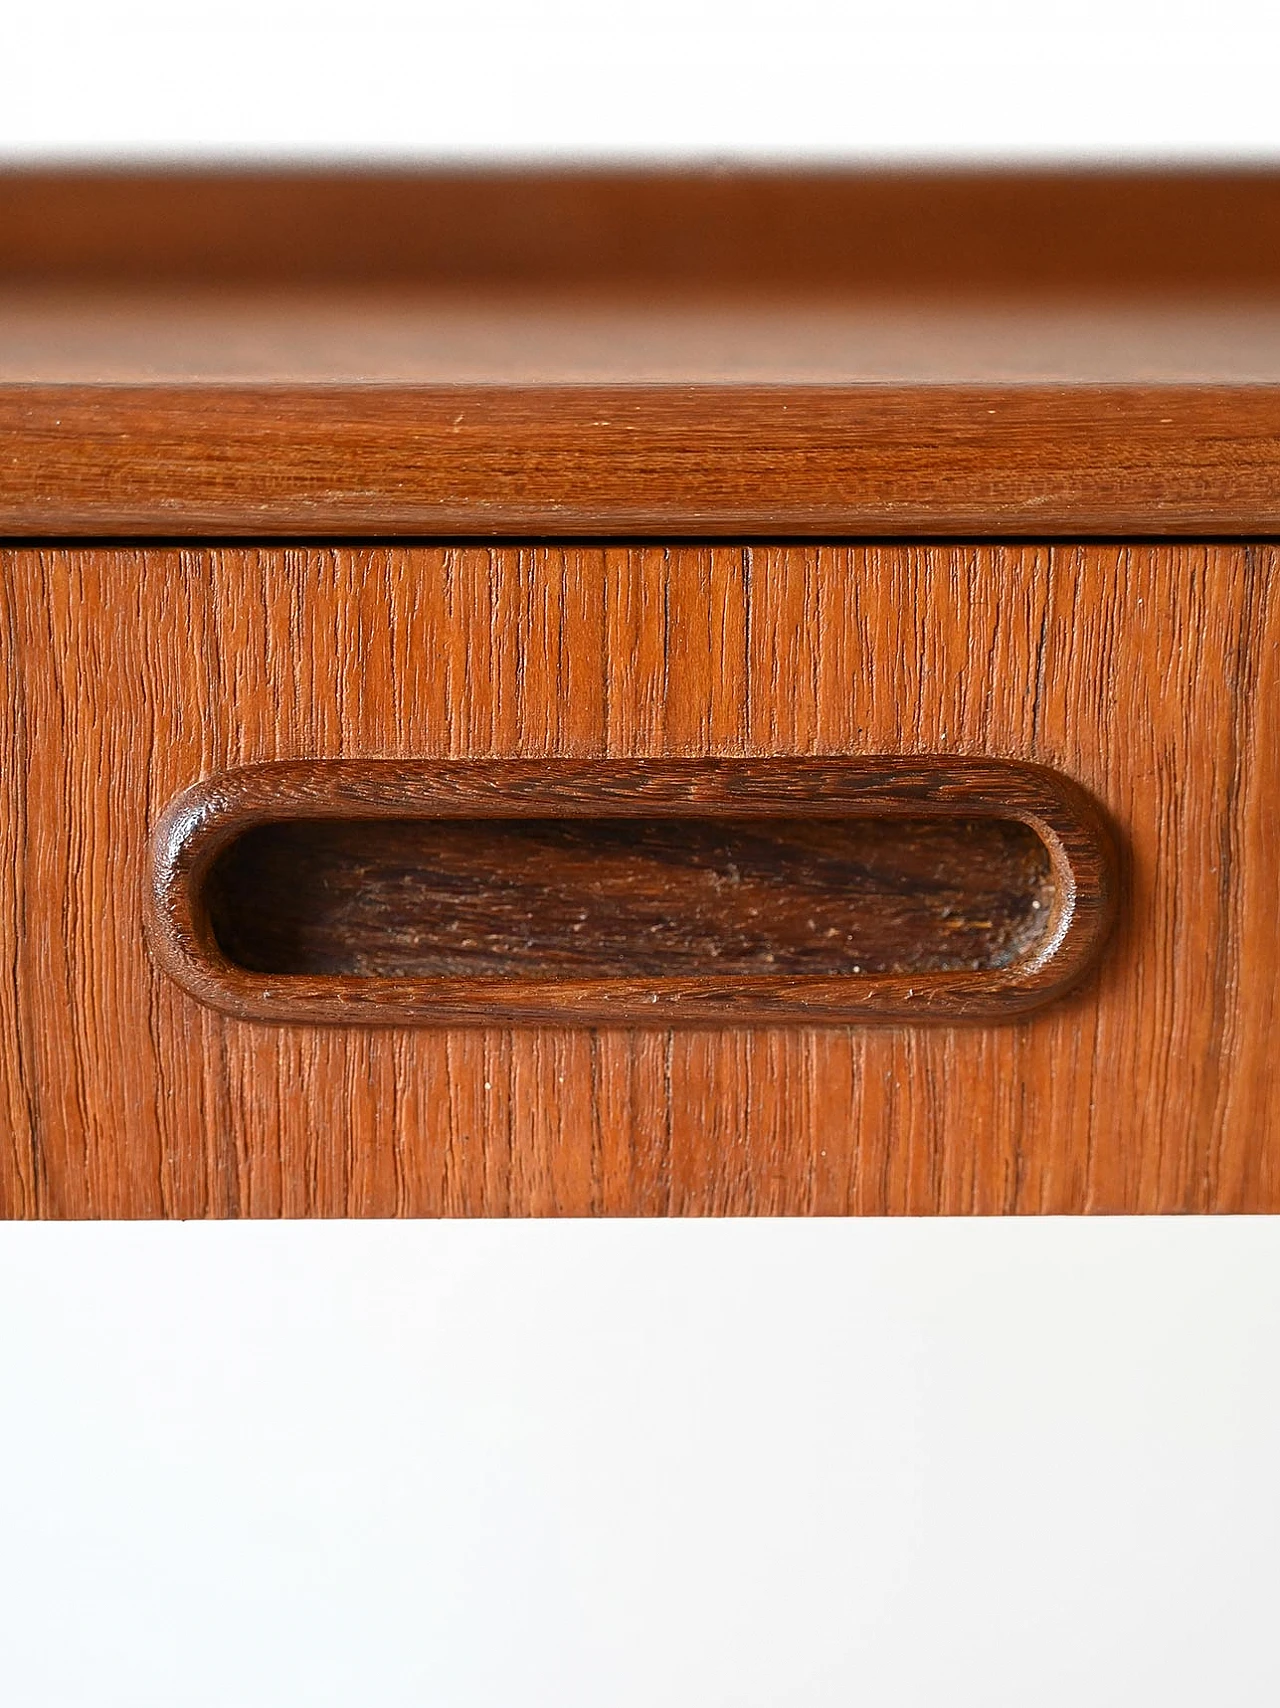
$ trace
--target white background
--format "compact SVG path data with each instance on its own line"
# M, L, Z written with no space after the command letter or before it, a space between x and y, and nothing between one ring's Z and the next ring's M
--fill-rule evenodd
M1113 155L1271 153L1280 141L1276 94L1277 27L1267 0L910 0L613 0L187 0L5 0L0 148L11 152L158 151L165 153L521 155L936 155L940 153Z
M873 1223L53 1226L0 1228L0 1689L17 1708L837 1708L1193 1708L1271 1708L1280 1698L1280 1220ZM650 0L643 6L227 0L197 5L6 0L0 63L0 157L1280 158L1277 27L1261 7L1172 3L788 5Z
M5 1700L23 1708L417 1708L845 1708L1136 1708L1272 1708L1279 1699L1280 1221L1120 1221L94 1225L11 1227L1 1241L0 1609Z

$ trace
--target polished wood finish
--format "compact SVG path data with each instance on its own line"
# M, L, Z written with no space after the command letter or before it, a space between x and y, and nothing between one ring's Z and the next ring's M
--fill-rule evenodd
M453 387L0 387L0 529L27 535L538 535L1127 534L1262 533L1280 531L1280 389L1267 386L937 388L913 384L896 387Z
M0 1210L16 1215L1280 1210L1280 1091L1269 1065L1280 961L1277 548L1259 540L1280 530L1280 176L1277 172L95 172L0 171L0 533L37 542L0 553L5 700L0 728ZM1082 896L1060 947L1099 940L1113 898L1120 922L1094 972L1054 1006L989 1025L816 1025L815 980L884 993L970 978L1026 996L1055 954L1036 959L1016 848L992 849L993 922L965 940L969 972L923 960L801 974L814 809L769 818L778 922L767 948L685 888L664 955L714 941L743 981L753 953L782 954L797 1003L766 1018L692 1002L688 968L638 971L620 1011L598 997L635 947L626 916L541 890L542 934L521 932L532 884L579 858L650 926L658 856L690 873L741 853L746 821L647 813L625 850L601 827L600 780L673 764L825 767L879 757L892 768L1010 761L1052 768L1098 802L1117 839L1115 882L1050 835L1053 934ZM571 860L556 814L503 833L514 911L481 884L472 903L510 993L541 955L541 997L488 1026L491 985L424 1025L328 1025L374 996L376 1019L416 1022L444 940L405 960L406 925L375 899L391 873L423 898L424 823L402 789L370 839L369 770L538 764L591 771ZM265 810L208 871L148 866L147 840L175 798L263 765L356 766L362 819L326 807L305 834ZM453 880L489 846L474 816L431 845ZM160 903L151 960L142 929L148 894ZM197 1002L159 963L240 1017Z
M1280 287L1280 177L1273 168L821 169L726 165L708 169L494 168L420 170L10 168L0 171L0 279L236 282L272 287L287 282L451 280L466 286L519 283L551 287L637 280L647 286L713 284L745 276L772 286L800 283L896 293L912 287L945 291L1046 289L1059 294L1124 289L1191 292Z
M874 295L826 290L763 290L742 281L713 288L596 286L539 291L527 287L387 286L280 286L268 290L194 283L79 287L0 283L0 386L135 389L160 404L173 388L230 388L288 398L290 388L326 388L355 404L363 387L431 396L457 393L474 408L496 387L505 397L566 388L644 388L651 406L674 387L736 395L741 388L789 388L801 402L812 388L1008 391L1012 388L1238 388L1280 384L1280 292L1170 297L922 293L918 288Z
M1033 1008L1071 988L1090 967L1112 923L1116 890L1111 838L1092 803L1070 780L1039 767L975 760L835 760L299 761L219 774L181 794L156 826L149 920L153 950L163 967L196 997L243 1019L345 1024L546 1022L656 1025L783 1021L995 1020Z
M0 172L0 529L12 535L580 535L685 536L1266 534L1280 528L1280 181L1277 173L798 173L94 174Z
M10 1215L626 1214L1280 1210L1280 1080L1273 1063L1280 953L1280 751L1270 728L1280 686L1280 551L1270 544L759 545L15 547L0 552L0 647L9 688L0 716L0 943L0 1205ZM150 832L178 791L232 768L281 761L784 759L938 755L1050 765L1100 801L1120 841L1120 923L1094 975L1066 1000L1001 1026L335 1028L248 1022L215 1013L180 990L149 958L142 926Z

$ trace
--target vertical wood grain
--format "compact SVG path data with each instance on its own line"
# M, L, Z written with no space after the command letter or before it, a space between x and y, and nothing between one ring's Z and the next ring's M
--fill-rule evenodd
M24 548L0 552L0 649L5 677L0 780L0 1208L6 1216L1060 1212L1280 1210L1280 1081L1271 1064L1280 974L1280 599L1277 548L1265 545L755 546ZM378 1031L256 1027L205 1011L151 969L141 937L141 894L147 826L177 790L214 769L274 758L939 753L1040 760L1077 778L1109 808L1126 850L1122 925L1099 976L1073 998L1024 1021L992 1027L869 1030L792 1027L684 1032L498 1028Z

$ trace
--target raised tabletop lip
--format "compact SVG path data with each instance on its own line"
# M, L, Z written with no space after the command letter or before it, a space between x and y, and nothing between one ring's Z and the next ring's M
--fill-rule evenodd
M1265 536L1280 530L1280 171L1257 164L1141 168L542 167L498 163L449 168L6 168L0 172L0 289L82 293L84 316L46 327L49 377L23 376L12 345L0 377L0 536L267 536L932 537ZM325 375L327 325L291 347L276 325L253 325L253 300L299 285L357 291L384 286L499 292L511 339L510 371L480 323L460 343L462 376L414 377L413 363L449 363L449 332L373 328L383 367ZM971 304L1013 293L1030 319L1021 361L1057 364L1052 374L1000 372L999 334L952 352L944 311L914 355L909 310L874 360L911 366L904 374L850 374L865 328L827 345L792 318L796 373L755 373L776 360L766 296L949 291ZM236 291L248 324L246 369L278 361L281 373L200 372L199 317L176 331L147 376L147 333L93 315L115 294L222 290ZM635 336L616 373L575 375L573 362L609 365L609 316L596 341L521 326L522 301L586 286L630 303L618 325ZM709 290L755 304L742 373L700 373L696 324L661 328L661 298ZM1095 302L1111 293L1135 326L1177 297L1192 318L1152 336L1127 373L1124 326L1074 332L1059 346L1032 323L1048 300ZM208 366L235 367L234 339L213 327ZM634 375L626 363L671 363L671 373ZM366 361L358 337L334 367ZM1245 301L1262 307L1251 331Z

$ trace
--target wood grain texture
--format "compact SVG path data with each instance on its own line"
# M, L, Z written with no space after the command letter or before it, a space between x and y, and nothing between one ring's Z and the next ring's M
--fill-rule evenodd
M696 536L1269 534L1280 523L1280 173L833 173L73 174L0 172L0 530L12 535Z
M756 546L744 547L11 548L0 554L5 695L1 744L0 1194L10 1216L1139 1212L1280 1209L1280 1078L1274 1070L1280 935L1280 751L1271 731L1280 692L1280 553L1273 545ZM941 751L1043 762L1078 780L1109 812L1124 846L1122 923L1095 978L1062 1004L995 1028L518 1029L324 1029L245 1024L196 1004L151 965L142 932L148 830L177 790L230 767L299 757L398 758L918 755Z
M1100 386L703 386L672 383L658 386L0 386L0 530L11 535L553 535L1110 534L1266 533L1280 529L1280 386Z
M203 897L217 947L233 966L268 975L438 980L459 975L485 981L488 1020L504 1018L494 981L527 974L555 979L679 980L711 971L729 978L762 973L830 977L979 970L1025 961L1047 936L1056 895L1048 849L1029 826L1004 818L819 818L811 815L788 818L341 819L271 821L238 836L214 862Z
M1043 767L935 757L853 759L290 761L220 773L177 796L153 831L147 926L156 960L192 995L242 1019L342 1024L437 1023L692 1024L782 1021L995 1020L1060 997L1089 971L1113 922L1116 888L1111 834L1079 786Z

